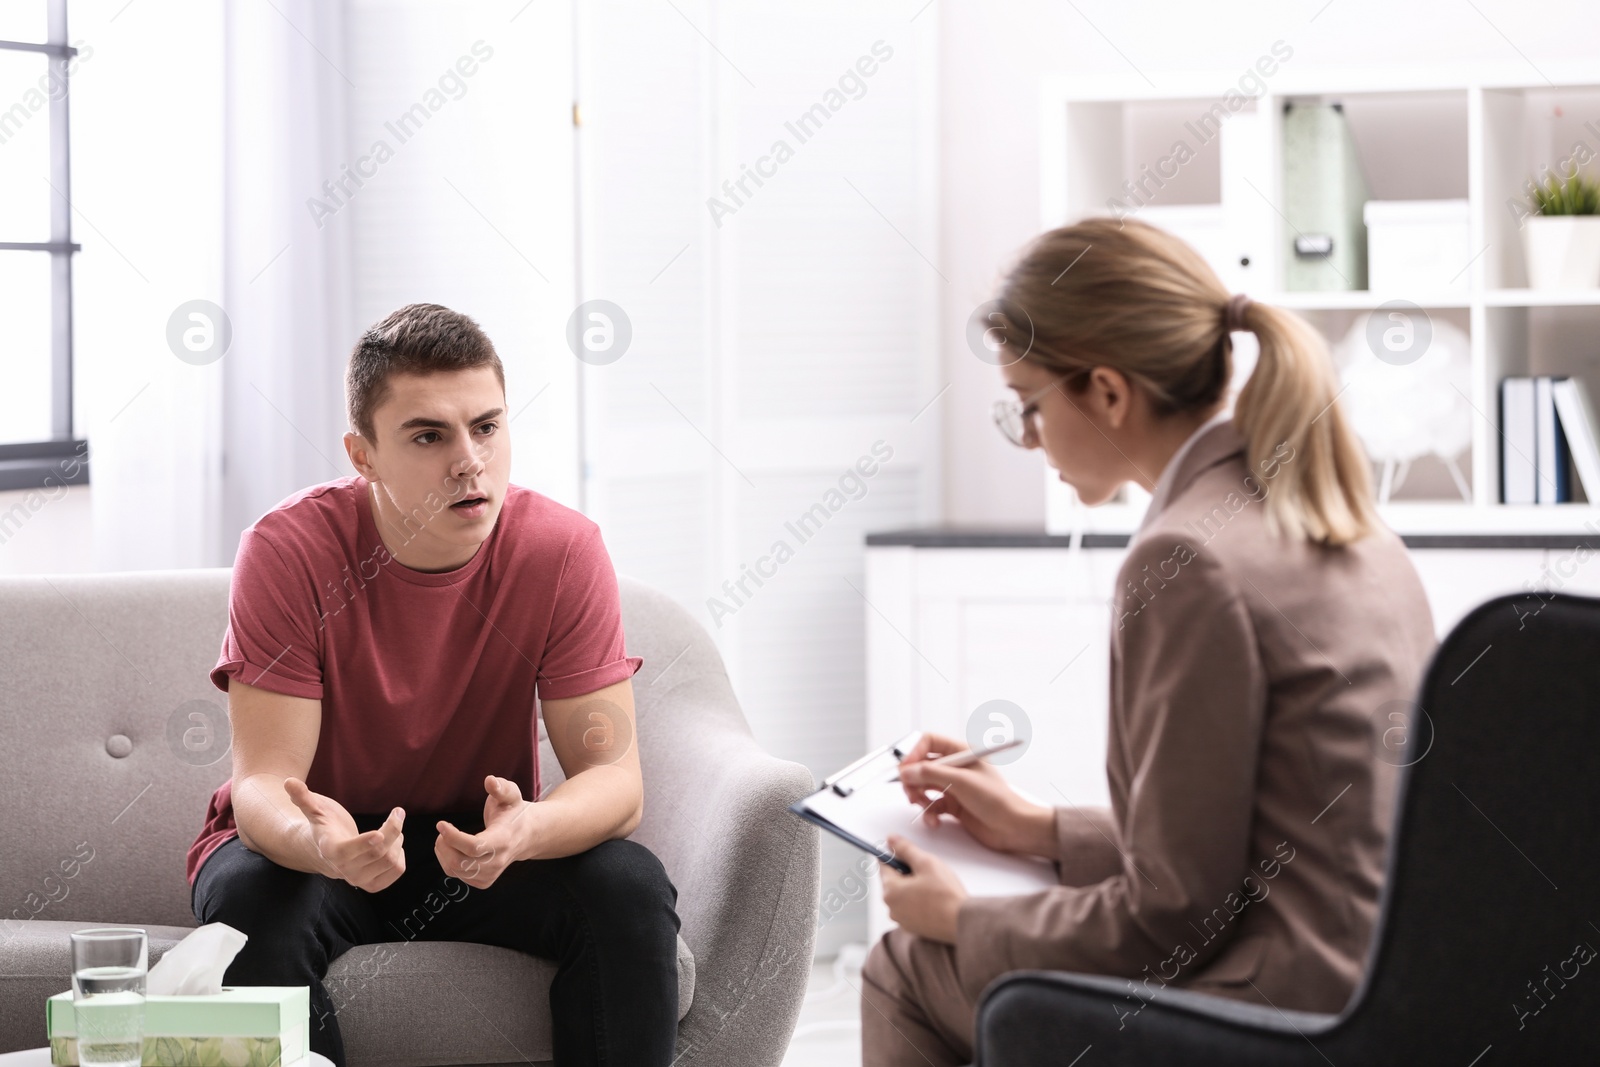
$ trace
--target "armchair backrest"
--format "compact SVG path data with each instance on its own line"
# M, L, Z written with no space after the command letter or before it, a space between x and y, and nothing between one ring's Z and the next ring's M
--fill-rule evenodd
M1520 1062L1566 1062L1594 1047L1593 1024L1600 1005L1600 851L1600 600L1540 592L1496 598L1474 610L1444 640L1429 667L1411 722L1399 819L1369 976L1338 1027L1346 1035L1382 1035L1386 1062L1471 1062L1490 1046Z

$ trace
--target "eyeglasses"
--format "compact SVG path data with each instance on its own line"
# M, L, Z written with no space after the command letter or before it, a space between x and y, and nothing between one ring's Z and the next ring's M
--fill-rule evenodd
M996 401L992 409L994 422L1002 434L1015 446L1026 447L1028 435L1033 430L1032 421L1038 410L1035 402L1051 390L1089 373L1093 368L1085 367L1071 373L1054 377L1047 385L1019 399Z

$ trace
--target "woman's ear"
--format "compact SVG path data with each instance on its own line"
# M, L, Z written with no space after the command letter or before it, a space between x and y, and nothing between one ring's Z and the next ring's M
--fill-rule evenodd
M1093 420L1112 429L1120 429L1129 417L1133 401L1132 383L1120 370L1106 366L1097 366L1090 373L1088 387L1084 394L1083 409Z

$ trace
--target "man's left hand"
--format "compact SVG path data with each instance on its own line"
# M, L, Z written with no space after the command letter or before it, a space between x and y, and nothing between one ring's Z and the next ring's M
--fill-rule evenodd
M487 889L509 865L519 857L522 843L531 829L528 819L522 818L533 805L524 799L516 783L494 775L487 775L485 781L487 796L484 811L484 831L471 835L442 819L437 824L439 835L434 849L444 875L455 877L474 888Z
M892 852L911 866L913 874L906 875L885 864L880 869L883 897L891 919L908 932L936 941L954 944L957 938L957 918L961 904L969 895L951 867L939 858L897 835L889 835L888 844Z

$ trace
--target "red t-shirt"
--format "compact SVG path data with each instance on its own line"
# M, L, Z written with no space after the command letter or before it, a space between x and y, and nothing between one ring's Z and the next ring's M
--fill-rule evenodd
M595 522L531 490L510 484L494 528L469 562L449 572L423 573L394 561L377 533L366 479L357 475L307 488L287 498L242 534L231 579L229 623L211 681L226 692L229 677L277 693L321 700L321 731L306 785L356 813L476 811L485 803L484 777L490 773L515 781L529 801L540 795L534 688L542 699L580 696L632 677L643 661L625 654L616 575ZM229 780L216 789L185 865L190 886L210 853L236 834Z

